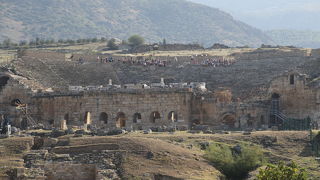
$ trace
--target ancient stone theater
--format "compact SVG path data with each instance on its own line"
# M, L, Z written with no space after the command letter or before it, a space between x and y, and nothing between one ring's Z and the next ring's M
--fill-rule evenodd
M258 49L252 52L232 54L226 62L215 61L209 66L206 58L215 58L206 56L188 57L154 57L153 65L142 57L130 57L103 55L93 55L75 54L70 57L63 53L45 51L25 50L9 65L2 67L0 78L0 88L1 114L11 120L14 126L24 129L39 125L45 128L65 128L90 126L109 129L122 128L129 130L140 130L161 127L174 127L180 129L191 129L200 125L209 127L213 129L255 129L284 128L285 124L293 120L298 123L309 122L316 127L320 119L320 62L318 50L310 51L293 48L289 49ZM109 59L109 61L100 61L96 57ZM155 65L154 62L161 62L161 65Z

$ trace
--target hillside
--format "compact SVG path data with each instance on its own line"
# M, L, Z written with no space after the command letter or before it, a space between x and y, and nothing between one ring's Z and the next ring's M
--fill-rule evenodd
M15 41L26 40L38 37L43 38L65 39L69 38L73 39L91 37L115 37L124 39L133 34L139 34L145 37L148 42L157 42L165 38L171 43L175 42L186 43L197 42L208 46L218 42L233 46L245 45L258 46L263 43L268 44L272 43L270 39L262 32L243 23L235 20L228 14L217 9L181 0L93 0L89 1L81 0L61 0L57 1L43 0L0 0L0 41L9 38Z
M272 38L275 43L281 45L291 45L299 47L318 48L320 48L320 31L306 31L286 30L272 30L270 31L266 31L267 35Z

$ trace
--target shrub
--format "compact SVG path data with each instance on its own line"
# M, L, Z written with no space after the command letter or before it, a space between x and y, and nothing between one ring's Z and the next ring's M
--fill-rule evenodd
M239 146L241 147L241 152L236 151L235 149L231 149L229 146L212 144L206 151L205 157L218 169L229 179L243 179L247 176L250 171L254 170L263 164L265 160L264 159L262 150L260 148L246 145Z
M301 168L300 168L293 162L289 163L291 164L286 165L282 162L281 162L277 165L268 165L265 169L261 169L257 177L257 180L302 180L307 180L307 174L305 170Z

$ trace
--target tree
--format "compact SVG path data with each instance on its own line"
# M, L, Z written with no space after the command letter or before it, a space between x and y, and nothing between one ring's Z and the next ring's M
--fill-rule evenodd
M261 169L257 177L257 180L283 180L306 180L308 179L307 174L305 170L300 168L293 162L289 163L291 164L286 165L282 162L281 162L277 165L268 165L265 169Z
M113 38L109 40L107 44L107 47L111 50L118 50L119 48L117 44L116 45L116 40Z
M93 38L92 37L91 42L96 43L94 42L98 42L98 39L97 38Z
M23 40L19 42L19 46L26 46L27 45L27 41Z
M11 47L12 43L10 39L6 39L2 42L4 43L2 43L4 48L8 48Z
M107 42L107 39L105 37L101 37L100 40L100 42Z
M163 40L163 43L161 44L166 45L167 44L166 41L165 37Z
M132 35L128 40L130 46L135 47L139 46L143 44L144 44L144 38L138 35Z

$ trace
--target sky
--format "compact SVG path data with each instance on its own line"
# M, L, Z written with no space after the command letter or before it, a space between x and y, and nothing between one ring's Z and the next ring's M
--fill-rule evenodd
M299 30L309 30L320 31L320 0L188 0L190 1L199 3L211 6L219 9L229 13L236 19L244 22L257 28L264 30L282 29Z

